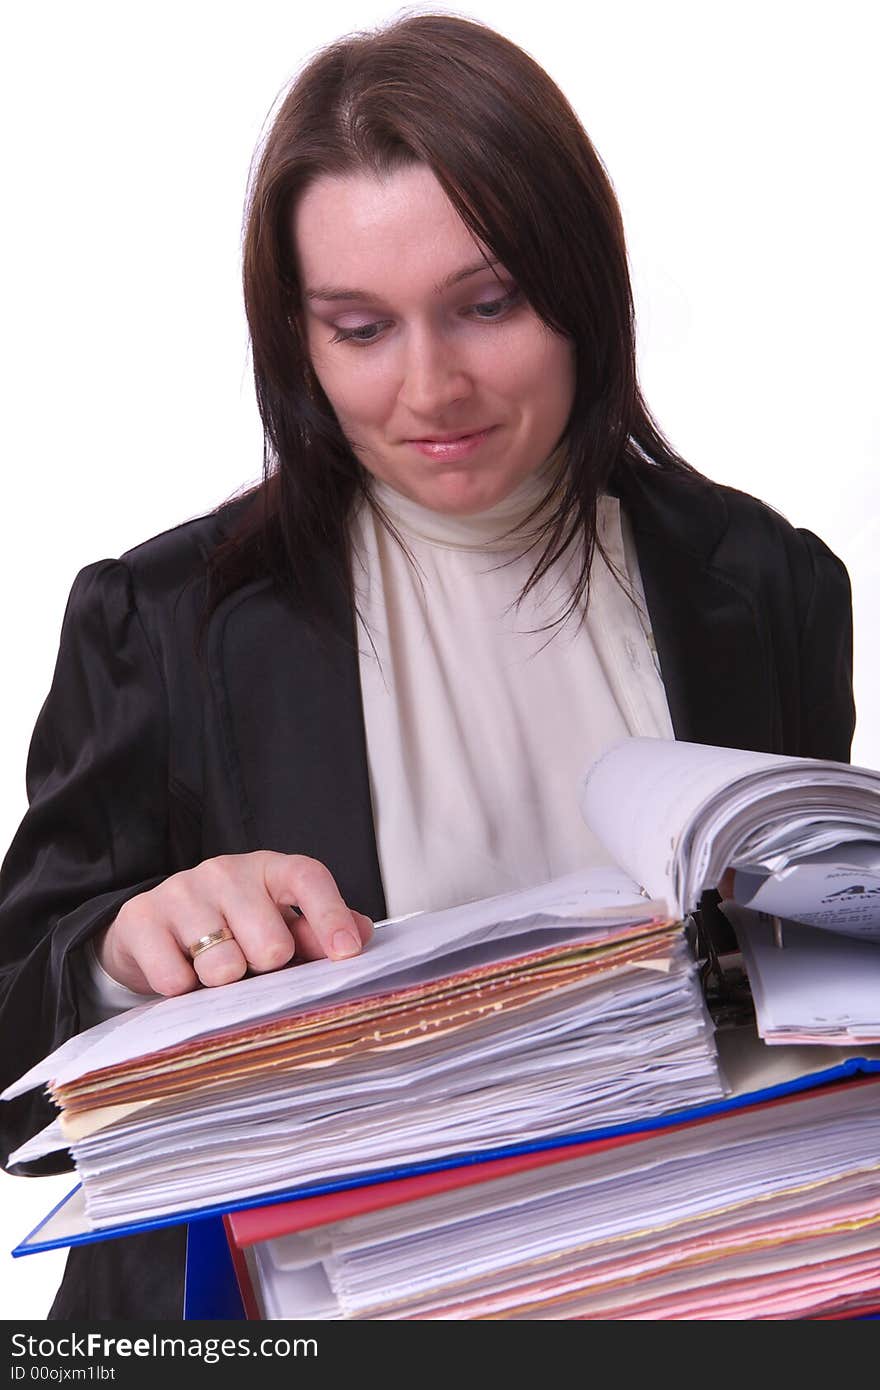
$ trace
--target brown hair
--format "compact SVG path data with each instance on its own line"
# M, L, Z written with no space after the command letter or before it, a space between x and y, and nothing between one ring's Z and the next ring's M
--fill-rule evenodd
M248 578L268 573L311 615L323 608L327 565L349 586L346 525L354 499L366 493L365 475L310 367L299 325L301 294L292 244L293 204L316 177L362 169L382 174L418 161L432 170L467 227L501 260L542 321L573 342L576 352L576 395L565 435L567 470L557 481L540 539L544 546L522 594L579 538L585 541L578 581L563 618L573 611L586 591L596 536L597 497L626 469L652 466L688 470L654 423L637 383L633 305L620 211L607 173L571 106L543 69L523 50L481 23L446 15L425 14L401 20L375 31L346 37L319 52L296 78L280 105L253 170L245 223L243 278L257 398L264 427L264 480L250 497L237 535L213 555L209 607Z

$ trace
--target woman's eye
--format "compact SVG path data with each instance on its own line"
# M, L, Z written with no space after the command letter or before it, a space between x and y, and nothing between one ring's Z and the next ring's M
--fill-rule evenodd
M488 301L483 301L471 306L471 311L479 318L488 321L503 317L517 301L519 293L516 289L501 297Z
M467 307L464 312L482 321L489 322L503 318L520 299L520 293L516 288L503 295L491 300L478 302ZM336 343L348 342L359 346L365 346L378 341L388 324L383 320L356 326L351 328L336 326L331 342Z
M331 341L336 343L349 341L358 344L368 344L376 340L384 324L379 322L354 327L350 329L338 327Z

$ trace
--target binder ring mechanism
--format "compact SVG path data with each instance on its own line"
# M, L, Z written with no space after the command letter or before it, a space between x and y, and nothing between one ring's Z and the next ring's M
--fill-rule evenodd
M192 960L196 959L200 954L223 942L234 939L234 935L228 926L225 925L216 931L202 936L185 948Z

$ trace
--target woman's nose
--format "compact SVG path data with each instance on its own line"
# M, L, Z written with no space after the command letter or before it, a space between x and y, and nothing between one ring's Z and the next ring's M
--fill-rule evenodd
M426 335L411 343L408 348L399 394L400 401L414 416L436 418L456 402L467 397L472 389L469 375L454 345L443 339L442 335Z

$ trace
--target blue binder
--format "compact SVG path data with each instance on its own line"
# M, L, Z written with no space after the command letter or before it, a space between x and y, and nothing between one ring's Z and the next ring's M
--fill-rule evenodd
M467 1165L477 1165L495 1159L574 1146L587 1141L658 1131L672 1126L729 1112L754 1104L864 1076L880 1074L880 1056L860 1056L756 1090L745 1091L722 1100L684 1109L657 1117L567 1133L476 1152L466 1152L404 1165L394 1165L343 1176L331 1175L320 1181L272 1190L240 1200L228 1200L182 1209L173 1213L113 1225L91 1226L86 1216L81 1186L77 1185L11 1252L16 1257L82 1244L92 1243L178 1224L215 1222L227 1212L271 1205L298 1199ZM194 1249L201 1249L201 1232L194 1237Z

